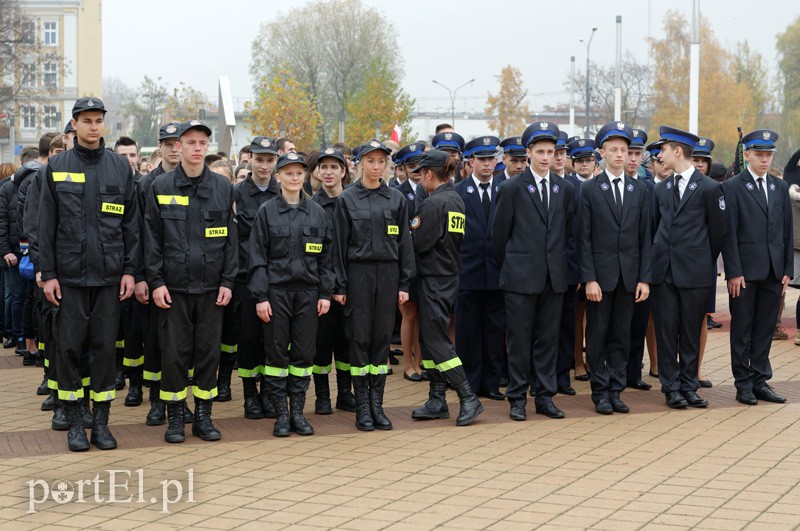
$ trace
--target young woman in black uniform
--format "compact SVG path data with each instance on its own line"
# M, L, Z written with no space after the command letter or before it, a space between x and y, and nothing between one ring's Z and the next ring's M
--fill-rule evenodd
M335 212L334 223L336 241L334 265L338 282L335 300L344 305L345 327L350 346L349 350L352 380L356 396L356 428L363 431L389 430L393 427L383 410L383 398L388 366L388 357L396 304L407 302L409 284L414 275L414 255L408 224L406 200L400 192L387 186L384 180L390 150L379 141L373 140L361 146L359 154L363 179L341 193Z

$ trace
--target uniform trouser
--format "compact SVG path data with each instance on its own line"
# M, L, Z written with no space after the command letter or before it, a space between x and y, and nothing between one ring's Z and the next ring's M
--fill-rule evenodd
M389 262L350 262L347 266L348 285L346 304L344 311L345 327L349 343L351 373L352 377L363 377L369 375L386 374L388 370L388 357L399 287L399 267L397 261Z
M509 385L505 394L510 402L527 402L526 395L531 381L535 382L534 392L537 401L555 395L557 391L556 368L557 364L559 331L564 293L554 293L548 280L542 293L533 295L505 292L509 359Z
M115 399L115 342L120 316L119 289L117 285L97 287L61 287L62 298L55 317L53 334L57 348L57 378L59 399L67 401L76 401L84 397L84 385L90 385L90 398L95 401L109 401ZM88 380L84 377L88 373Z
M650 312L652 307L651 300L653 299L649 298L644 301L635 304L630 328L630 345L626 371L626 379L627 383L639 382L642 378L642 363L643 359L646 335Z
M463 364L471 389L480 394L499 390L499 383L505 349L506 329L506 317L503 290L459 290L455 306L455 335L456 351Z
M670 282L665 281L654 289L653 311L658 353L659 376L662 393L695 391L699 388L698 373L699 342L708 288L679 288Z
M129 374L135 371L142 371L144 361L143 332L142 324L144 311L144 305L140 304L133 296L124 302L129 302L128 311L123 314L124 350L123 365Z
M420 341L422 353L422 364L425 369L437 369L443 373L452 370L459 370L463 372L462 362L458 356L449 336L450 309L453 305L458 295L458 275L450 276L425 276L419 278L419 292L418 296L419 312Z
M264 367L264 373L270 387L284 388L289 376L288 393L305 393L308 388L312 371L311 367L315 352L315 341L317 329L317 303L319 299L318 289L290 290L273 287L267 292L272 312L272 341L266 341L266 363Z
M172 303L168 310L159 309L159 342L161 347L162 377L160 395L162 400L175 402L187 399L189 368L194 367L192 392L195 398L210 400L217 396L217 373L220 357L220 344L222 324L222 308L216 305L218 291L199 294L171 293Z
M221 351L220 364L223 365L232 366L237 357L239 337L241 331L239 315L243 294L241 289L237 290L235 284L230 303L223 308L222 326L220 350Z
M158 383L162 380L161 363L161 352L159 342L159 318L161 311L151 299L148 305L142 306L142 316L141 323L143 330L143 353L144 357L143 368L143 378L148 386L152 383Z
M36 292L39 288L33 280L24 279L25 287L25 294L23 310L23 335L25 339L34 339L39 338L39 316L36 307Z
M602 291L602 300L598 302L586 301L587 333L587 362L591 368L590 377L592 392L592 399L595 404L603 398L609 398L611 394L622 392L626 385L626 370L631 341L631 324L635 303L635 294L626 291L621 276L614 290Z
M49 389L57 391L58 387L56 372L57 363L57 346L54 341L53 334L54 320L58 310L51 305L46 299L41 288L35 286L34 290L36 313L38 314L39 326L39 335L38 348L44 355L44 365L47 378L47 384Z
M316 340L316 349L313 364L313 374L329 374L332 370L332 362L335 358L335 366L337 371L350 372L350 361L347 338L344 329L344 307L332 300L330 310L324 315L319 317Z
M574 347L576 330L575 326L577 291L577 285L569 285L567 291L564 295L562 307L558 346L557 373L557 384L559 388L570 386L570 372L574 367Z
M238 326L239 332L237 353L238 365L238 375L243 378L251 378L258 377L264 373L266 345L272 346L274 342L272 335L272 324L263 322L258 316L256 310L257 302L248 289L245 282L237 282L235 286L235 293L234 297L238 303Z
M769 356L777 315L781 300L782 286L781 282L771 277L762 281L746 281L746 288L741 289L739 298L729 298L731 317L730 343L731 347L731 366L737 390L746 390L760 387L773 377Z
M3 268L3 272L5 288L5 307L10 317L10 331L16 344L22 341L24 338L23 334L24 328L23 324L24 320L25 280L21 276L17 266Z

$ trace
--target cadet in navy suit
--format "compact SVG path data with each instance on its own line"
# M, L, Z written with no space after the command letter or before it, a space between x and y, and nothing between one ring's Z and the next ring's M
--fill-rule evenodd
M499 288L499 270L493 255L491 228L496 211L497 191L501 182L505 180L504 175L493 176L499 139L492 136L485 136L474 139L466 144L463 156L471 159L473 173L454 187L465 203L466 226L464 238L460 247L461 269L459 276L459 291L455 306L455 321L456 351L463 364L471 387L478 395L497 400L503 400L504 396L499 392L499 382L505 343L506 326L503 293Z
M714 283L713 268L725 238L725 204L721 187L717 182L697 171L691 163L691 153L699 139L696 135L663 125L660 129L660 164L675 173L654 187L654 222L657 226L652 248L654 294L653 309L657 340L659 377L667 405L672 408L706 407L708 403L697 395L699 338L705 315L707 291Z
M772 337L782 294L793 273L793 234L791 205L786 182L768 173L772 160L778 134L768 130L756 130L744 136L742 140L749 165L745 171L723 183L725 212L728 225L728 234L723 254L730 300L731 322L730 342L732 370L737 391L736 398L741 403L755 405L758 399L781 404L787 400L774 392L767 382L772 376L769 354Z
M566 253L565 248L574 215L574 190L570 183L550 172L549 167L558 137L558 127L550 122L536 122L524 131L522 138L532 165L523 172L500 185L493 227L494 256L501 269L499 286L504 290L508 335L509 382L506 395L510 403L510 419L525 420L529 382L534 382L536 412L552 418L564 418L563 412L554 405L552 398L557 392L556 372L559 330L563 297L568 288Z
M590 377L592 396L596 411L601 414L626 413L630 410L619 397L626 385L626 368L630 347L632 318L635 304L645 301L649 297L651 277L651 236L649 204L646 185L625 175L624 168L633 134L632 129L622 122L611 122L600 128L595 141L606 163L606 170L581 187L580 236L581 275L586 288L587 342L587 361L591 368Z

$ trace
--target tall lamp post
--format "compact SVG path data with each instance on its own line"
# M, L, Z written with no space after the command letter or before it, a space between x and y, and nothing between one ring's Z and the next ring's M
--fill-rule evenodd
M593 27L587 43L586 66L585 113L585 125L584 138L589 139L590 103L590 46L594 35L598 28L597 27ZM579 41L583 43L583 40Z
M451 101L451 125L455 126L455 111L454 113L455 105L455 99L457 91L469 84L473 83L476 80L473 78L453 90L444 85L436 80L431 80L436 84L442 87L448 91Z

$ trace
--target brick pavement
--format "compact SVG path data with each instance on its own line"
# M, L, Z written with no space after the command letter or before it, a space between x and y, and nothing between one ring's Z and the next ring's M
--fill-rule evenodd
M0 387L5 407L0 427L0 523L3 529L132 529L146 523L147 529L216 528L470 529L591 528L610 530L672 528L728 529L790 529L800 527L800 347L794 347L794 303L798 292L790 291L783 324L791 339L773 343L774 388L790 399L786 405L762 404L748 408L735 402L729 363L727 302L720 288L716 318L726 326L710 333L703 374L714 382L714 388L699 393L711 403L707 410L670 411L658 390L624 392L633 413L605 417L594 414L587 383L576 382L577 396L555 398L568 417L558 422L533 414L531 401L527 423L507 420L507 404L484 400L486 411L475 425L463 429L453 426L458 402L451 392L451 421L411 422L409 412L426 398L427 386L404 381L401 374L391 376L387 388L387 411L396 428L390 432L356 433L352 414L339 412L325 418L308 413L317 436L276 439L271 436L272 421L242 419L240 382L235 382L233 402L214 405L214 418L224 437L219 443L205 443L189 435L182 446L163 443L164 427L145 427L146 406L125 409L120 398L112 407L111 426L121 446L115 451L66 452L66 434L49 431L50 414L38 411L42 398L33 394L41 378L41 369L22 368L21 359L9 351L0 352ZM127 490L117 490L118 500L133 495L132 501L109 503L107 484L99 491L106 501L94 501L91 485L86 487L85 503L46 501L29 510L29 481L69 481L77 491L77 482L100 476L108 481L108 470L132 470ZM162 481L179 481L188 492L187 470L192 469L194 502L184 498L162 512ZM44 488L37 484L34 497L41 499ZM143 475L140 498L137 468Z

